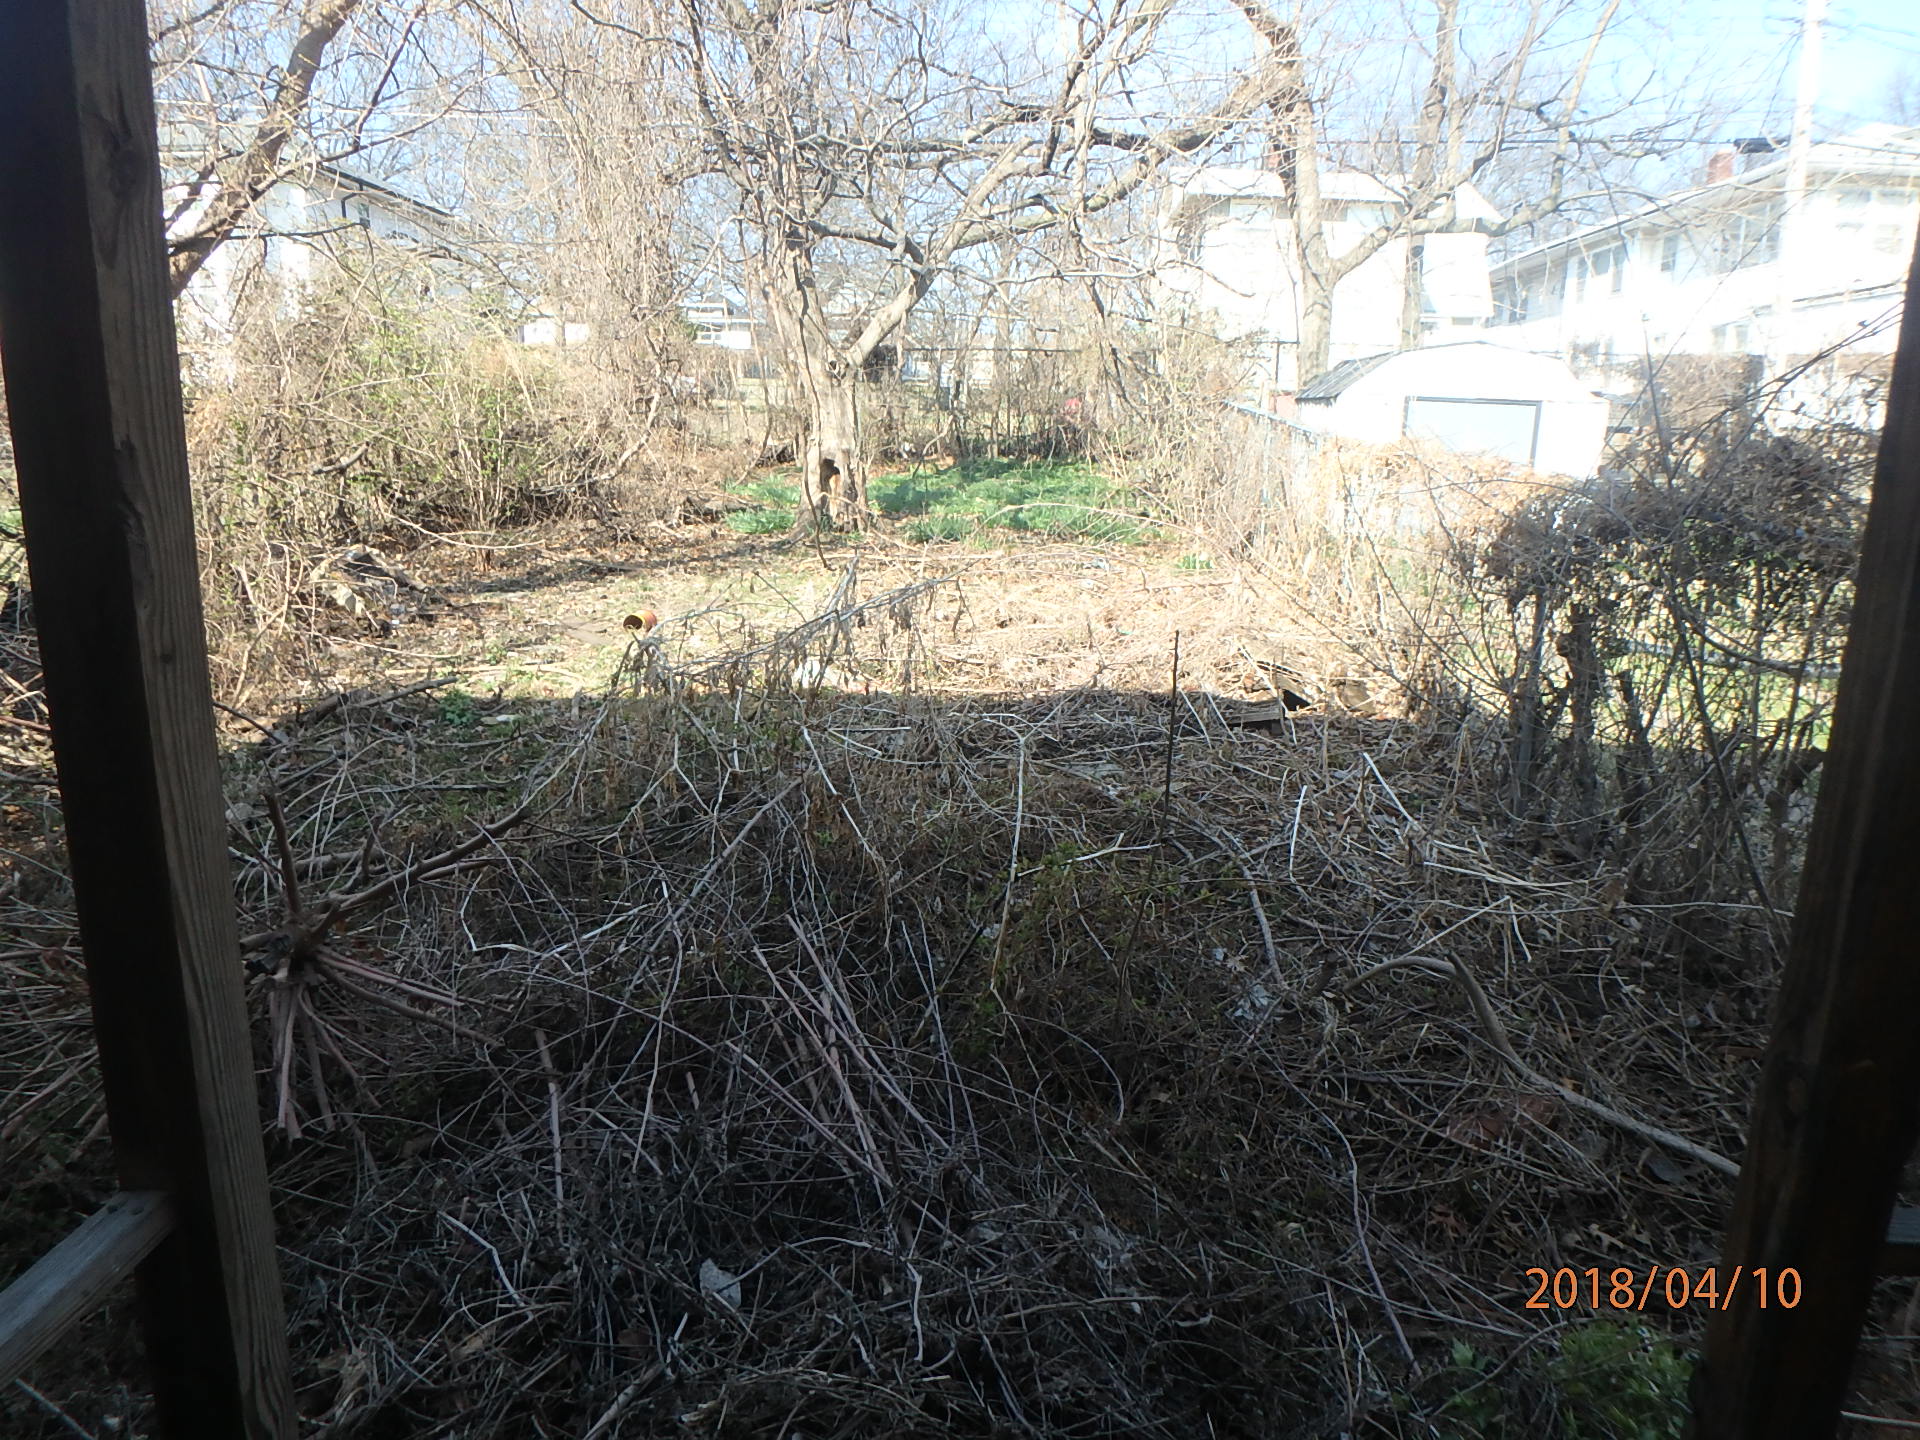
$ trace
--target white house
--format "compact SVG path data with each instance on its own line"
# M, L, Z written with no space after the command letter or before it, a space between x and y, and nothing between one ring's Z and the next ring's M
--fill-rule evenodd
M274 284L283 303L320 278L326 257L354 252L370 254L377 243L422 257L436 283L460 288L467 271L457 218L449 211L333 164L314 162L277 181L250 211L239 230L210 255L181 298L181 312L215 342L232 334L242 302L253 287L264 282ZM176 234L188 231L214 197L214 187L195 199L183 181L168 187L168 203Z
M1481 341L1465 341L1392 352L1346 361L1298 392L1296 420L1310 429L1368 442L1430 441L1460 453L1488 455L1544 473L1581 477L1593 475L1602 459L1609 416L1609 402L1578 380L1564 360Z
M1169 304L1189 317L1208 317L1224 337L1255 341L1264 369L1260 389L1293 390L1302 305L1299 262L1292 213L1282 177L1270 168L1211 166L1180 172L1163 201L1157 228L1155 272ZM1422 343L1456 340L1484 328L1493 312L1487 267L1487 230L1501 215L1469 185L1457 192L1452 227L1440 233L1389 241L1334 288L1331 360L1338 363L1400 346L1410 244L1418 245ZM1404 211L1404 198L1392 178L1334 169L1320 176L1329 249L1337 256Z
M745 352L755 348L754 330L757 323L743 303L729 297L708 295L688 300L682 307L683 319L693 330L695 344Z
M565 348L585 344L591 337L591 326L585 322L565 321L552 315L538 315L522 323L519 332L520 343L530 346Z
M1809 148L1806 197L1786 215L1788 160L1767 141L1749 141L1712 159L1706 183L1509 257L1493 267L1496 320L1489 339L1566 358L1594 378L1682 354L1764 355L1776 374L1836 347L1857 355L1885 355L1895 348L1902 287L1920 216L1920 127L1874 125Z

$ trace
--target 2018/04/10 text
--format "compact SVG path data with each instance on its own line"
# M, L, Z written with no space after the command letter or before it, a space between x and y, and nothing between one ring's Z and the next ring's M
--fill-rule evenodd
M1524 1307L1533 1310L1587 1308L1644 1311L1650 1303L1676 1310L1700 1302L1709 1308L1730 1309L1737 1298L1766 1309L1769 1305L1790 1309L1798 1305L1803 1292L1798 1269L1735 1266L1722 1281L1718 1267L1708 1267L1697 1276L1685 1268L1654 1265L1643 1271L1623 1266L1612 1270L1530 1267L1523 1274L1536 1285Z

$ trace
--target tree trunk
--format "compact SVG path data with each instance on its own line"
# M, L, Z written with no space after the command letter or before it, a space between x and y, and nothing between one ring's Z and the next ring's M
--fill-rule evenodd
M868 352L851 354L834 341L816 292L809 248L803 235L789 234L782 268L775 269L763 290L786 356L786 372L794 386L792 397L801 409L805 425L800 450L800 502L797 529L853 530L861 528L869 514L859 410L860 362Z
M1330 254L1326 234L1327 214L1320 188L1317 119L1308 83L1297 21L1279 24L1261 12L1247 11L1269 48L1282 77L1272 106L1274 117L1269 139L1272 162L1285 187L1291 214L1292 238L1299 270L1300 300L1294 389L1305 388L1329 369L1334 287L1349 270Z
M1309 269L1302 277L1299 338L1296 356L1296 389L1303 388L1326 373L1330 367L1331 333L1333 310L1332 286L1318 282Z
M1420 346L1423 336L1424 292L1423 282L1425 241L1418 238L1411 238L1407 242L1403 276L1403 285L1399 343L1402 349L1412 349Z
M808 366L806 397L807 436L801 480L801 504L797 522L803 528L858 530L869 516L866 468L862 452L857 372L835 355L822 364Z

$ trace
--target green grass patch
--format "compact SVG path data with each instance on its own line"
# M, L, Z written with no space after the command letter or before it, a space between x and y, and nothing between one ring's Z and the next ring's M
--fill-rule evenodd
M1154 537L1156 528L1139 513L1135 497L1083 461L1014 461L983 459L966 461L940 470L875 475L869 483L870 500L878 514L901 521L900 534L917 543L968 541L991 543L992 536L1012 532L1113 543L1142 543ZM793 529L800 502L799 473L786 466L732 487L734 493L755 502L756 508L727 516L728 527L742 534L768 535Z
M730 514L725 518L728 528L738 533L749 535L768 535L785 533L795 528L797 509L760 508Z
M906 539L918 543L967 540L979 530L980 521L964 515L934 515L912 521L904 526L901 533Z
M784 467L754 478L733 487L735 493L755 502L764 509L786 510L790 515L796 512L800 502L799 472L790 467Z
M870 499L881 514L906 520L901 533L914 541L959 540L990 530L1034 533L1054 537L1137 544L1151 538L1155 527L1134 513L1133 496L1093 468L1081 461L1039 461L969 460L945 469L875 476L870 483Z
M755 477L733 487L734 493L757 503L755 509L730 513L725 520L726 527L739 534L761 536L787 533L795 527L800 499L799 473L790 466Z
M1446 1393L1430 1433L1452 1440L1662 1440L1680 1440L1686 1421L1692 1360L1665 1337L1643 1328L1603 1319L1568 1328L1544 1364L1504 1371L1493 1357L1457 1340L1451 1350L1451 1364L1435 1381ZM1512 1387L1542 1384L1554 1397L1559 1423L1547 1431L1521 1416L1529 1407L1518 1404Z

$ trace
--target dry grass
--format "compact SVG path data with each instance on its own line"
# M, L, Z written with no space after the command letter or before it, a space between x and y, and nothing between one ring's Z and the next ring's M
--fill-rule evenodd
M312 1435L1437 1435L1481 1434L1458 1418L1462 1391L1496 1394L1510 1434L1552 1434L1583 1402L1542 1379L1555 1334L1522 1308L1526 1265L1705 1264L1728 1191L1723 1175L1643 1128L1735 1153L1769 979L1745 960L1761 919L1736 903L1657 909L1627 903L1604 863L1560 858L1494 827L1499 728L1476 714L1249 713L1229 681L1251 674L1244 636L1185 615L1177 684L1173 646L1110 664L1101 684L1020 695L952 638L968 598L941 574L864 599L853 570L814 619L781 633L735 631L721 612L635 644L605 699L484 701L427 692L334 705L235 753L231 795L245 929L280 926L286 886L264 787L272 781L309 909L368 890L532 800L526 825L342 920L331 973L263 965L254 979L266 1103L303 1131L272 1142L300 1398ZM0 1107L16 1189L8 1238L23 1249L104 1183L82 989L46 810L27 810L45 830L11 842L9 988ZM139 1407L71 1358L32 1378L81 1422L145 1433ZM275 1058L266 1018L296 983L320 1030ZM42 1408L12 1397L8 1433L60 1433ZM1459 1345L1506 1361L1492 1382L1461 1369ZM1489 1046L1490 1013L1533 1078Z

